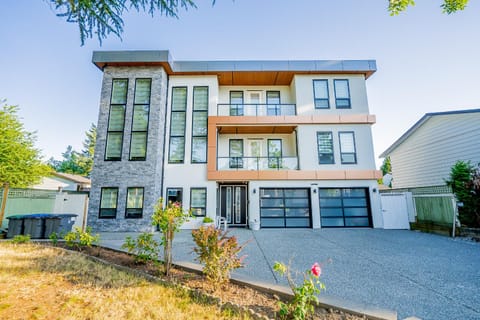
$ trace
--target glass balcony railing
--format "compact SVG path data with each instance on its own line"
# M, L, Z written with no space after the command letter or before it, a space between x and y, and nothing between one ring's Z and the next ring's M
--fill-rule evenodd
M217 115L220 116L277 116L292 115L296 115L296 104L217 104Z
M217 166L219 171L228 170L298 170L298 157L217 157Z

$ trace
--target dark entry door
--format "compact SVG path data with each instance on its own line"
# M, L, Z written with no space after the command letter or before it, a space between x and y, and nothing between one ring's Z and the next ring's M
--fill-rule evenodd
M227 222L230 226L246 226L247 222L247 187L244 185L220 185L220 215L226 218Z

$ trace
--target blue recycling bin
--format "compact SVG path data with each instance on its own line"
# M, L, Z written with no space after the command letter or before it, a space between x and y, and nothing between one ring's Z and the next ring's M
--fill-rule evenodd
M45 230L45 220L46 218L51 216L51 214L32 214L28 215L24 215L24 227L23 234L25 235L29 235L33 239L40 239L44 238Z

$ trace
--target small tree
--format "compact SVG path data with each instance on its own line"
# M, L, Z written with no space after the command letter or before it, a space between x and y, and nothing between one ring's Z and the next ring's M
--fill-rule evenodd
M152 216L152 224L159 227L162 233L161 244L164 248L164 269L165 275L169 276L172 262L172 246L175 233L179 231L180 226L190 217L190 212L184 210L179 202L169 202L165 207L163 203L163 198L160 198L155 206L154 213Z
M459 208L459 219L462 224L472 227L480 227L480 164L476 167L472 165L469 161L457 161L451 169L449 180L446 182L452 189L458 201L462 202L463 206Z
M39 182L42 177L46 176L51 172L50 168L46 164L42 163L40 151L34 147L36 137L34 133L26 131L18 115L19 106L12 106L4 104L0 107L0 186L3 186L3 194L0 212L0 227L3 220L9 187L25 188Z

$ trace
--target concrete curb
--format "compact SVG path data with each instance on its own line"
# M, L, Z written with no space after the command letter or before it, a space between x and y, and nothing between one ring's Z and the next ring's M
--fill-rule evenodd
M369 319L374 320L398 320L397 312L391 310L378 308L364 304L355 303L326 295L319 295L319 307L327 309L335 309L356 315L365 316ZM231 282L237 284L249 287L265 293L276 295L283 300L291 300L293 296L291 289L286 286L277 285L255 280L251 278L236 274L231 274ZM173 264L183 270L196 273L202 273L202 266L191 262L183 261L177 261Z

